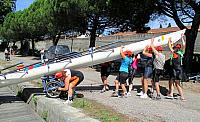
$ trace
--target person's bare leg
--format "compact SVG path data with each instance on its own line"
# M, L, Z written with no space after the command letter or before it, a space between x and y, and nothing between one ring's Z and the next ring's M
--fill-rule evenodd
M144 93L147 94L148 88L148 79L144 78L143 82L144 80Z
M152 80L151 81L151 85L152 83L151 91L153 95L155 87L155 82Z
M74 88L73 84L69 84L68 95L68 97L72 97L73 95L73 88Z
M128 92L130 92L132 90L133 86L132 82L129 86L129 88Z
M173 98L173 92L174 88L173 84L174 86L174 81L173 80L169 80L169 88L168 95L172 96Z
M103 89L101 90L106 90L107 82L107 77L106 76L102 76L101 78L103 83Z
M182 100L184 100L185 99L183 95L183 91L181 86L180 85L180 81L176 80L175 83L175 84L180 95Z
M118 91L119 89L119 81L117 80L113 81L115 82L115 91Z
M160 91L159 82L155 82L155 84L157 96L160 95Z
M142 91L144 94L144 77L142 75L141 79L142 87Z
M122 90L123 90L123 94L124 96L126 92L127 94L127 91L125 85L126 84L121 84Z

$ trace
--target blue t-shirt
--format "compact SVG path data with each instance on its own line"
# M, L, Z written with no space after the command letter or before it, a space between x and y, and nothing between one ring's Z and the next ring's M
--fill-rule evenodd
M128 73L128 68L129 66L132 62L132 58L130 58L126 56L123 60L122 58L121 65L119 71L122 71Z

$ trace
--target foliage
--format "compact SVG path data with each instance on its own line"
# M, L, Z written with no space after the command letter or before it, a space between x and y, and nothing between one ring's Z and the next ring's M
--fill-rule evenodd
M110 20L112 26L119 28L121 32L128 31L135 31L140 32L144 32L149 28L145 28L145 24L149 22L150 18L150 17L154 11L153 7L154 5L154 0L125 0L127 1L121 0L110 0L109 4L109 8Z
M48 111L43 111L42 116L42 118L46 121L47 121L48 115Z
M15 10L15 4L16 0L1 0L0 3L0 24L2 24L6 15L14 10Z
M19 41L21 42L21 48L26 47L24 42L31 41L32 43L32 50L34 50L34 42L40 40L46 36L50 36L53 40L53 45L57 45L59 39L61 34L72 31L79 32L83 34L88 30L90 33L90 43L89 47L94 47L97 34L95 33L101 34L105 28L110 28L114 27L116 28L120 28L120 31L131 31L144 32L148 29L145 24L149 22L150 16L153 12L152 7L152 0L129 0L125 1L121 0L67 0L36 0L30 7L22 11L18 11L14 13L7 15L4 22L0 32L3 37L8 41L14 42Z
M155 5L159 14L163 14L169 17L173 18L177 25L180 29L186 29L186 34L185 32L186 38L186 49L184 63L185 61L185 68L187 72L190 72L190 64L192 61L192 54L193 56L195 42L197 35L200 23L200 1L194 0L185 1L183 0L157 0L157 3L156 1ZM188 26L183 25L187 23L192 23L192 24L191 28L186 27Z

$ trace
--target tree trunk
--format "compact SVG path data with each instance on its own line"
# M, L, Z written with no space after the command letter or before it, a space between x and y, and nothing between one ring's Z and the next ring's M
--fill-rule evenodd
M197 30L193 28L189 29L187 29L185 34L186 36L186 49L184 59L184 68L186 72L186 73L190 73L191 72L192 60L194 49L196 39L198 31L199 30Z
M53 45L56 46L57 45L61 35L61 33L57 33L59 34L55 36L53 36Z
M22 40L20 40L20 46L21 44L20 50L20 54L24 53L23 52L24 46L24 41Z
M98 20L97 17L94 17L92 31L91 29L90 39L90 43L89 47L95 47L96 33L98 24Z
M35 49L35 45L34 41L35 43L34 39L31 40L32 46L32 50L31 54L33 57Z

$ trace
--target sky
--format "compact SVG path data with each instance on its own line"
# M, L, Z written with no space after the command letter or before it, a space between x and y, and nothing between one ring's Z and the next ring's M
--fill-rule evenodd
M161 23L163 28L167 27L170 22L172 26L172 27L176 26L175 21L174 23L173 19L167 18L167 17L163 19L161 19L163 18L159 19L152 21L151 21L147 24L150 28L154 29L152 28L160 28L160 25ZM16 11L22 10L29 7L35 0L17 0L16 5Z
M17 0L16 3L16 11L22 10L29 7L30 5L31 4L35 1L33 0Z

